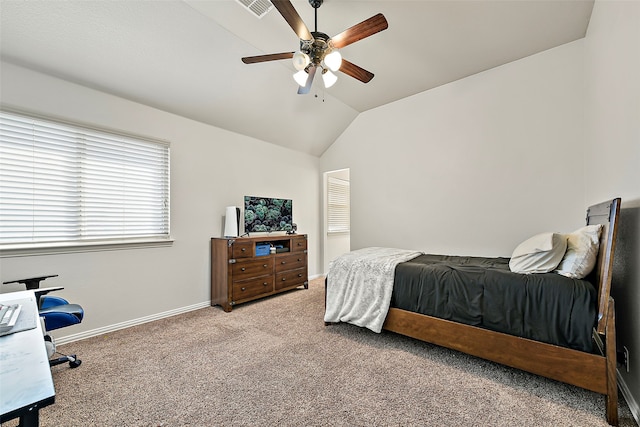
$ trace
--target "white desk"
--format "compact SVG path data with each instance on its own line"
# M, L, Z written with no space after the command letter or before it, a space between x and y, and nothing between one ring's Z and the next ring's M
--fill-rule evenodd
M11 419L20 417L21 426L37 426L39 422L39 409L54 403L55 397L55 392L41 325L38 320L35 328L0 337L0 422L5 422ZM0 303L8 304L16 300L30 299L27 304L20 300L23 306L20 316L27 315L38 316L37 306L34 291L20 291L9 293L0 294Z

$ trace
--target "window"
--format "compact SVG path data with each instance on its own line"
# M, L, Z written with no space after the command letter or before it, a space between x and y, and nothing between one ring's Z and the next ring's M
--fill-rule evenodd
M102 244L118 242L169 239L169 145L165 142L148 140L5 111L0 111L0 249L41 246Z
M332 177L328 177L327 181L328 185L327 195L328 197L327 211L328 225L328 232L333 233L350 232L350 182Z

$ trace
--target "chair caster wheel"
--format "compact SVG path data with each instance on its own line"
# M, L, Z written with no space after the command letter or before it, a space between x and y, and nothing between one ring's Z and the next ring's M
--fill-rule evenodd
M82 362L81 360L77 360L77 359L74 361L70 361L69 364L70 368L76 368L80 366Z

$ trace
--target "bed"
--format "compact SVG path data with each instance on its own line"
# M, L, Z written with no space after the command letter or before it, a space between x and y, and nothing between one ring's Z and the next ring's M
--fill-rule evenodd
M367 248L345 254L332 262L326 280L325 324L347 322L379 332L383 329L462 352L599 393L605 396L606 419L610 425L618 425L618 403L616 373L615 310L613 299L610 295L612 269L621 199L617 198L587 208L586 226L598 226L597 255L593 269L586 277L566 277L553 271L536 274L522 274L511 272L509 263L516 258L491 258L433 255L415 251L386 248Z

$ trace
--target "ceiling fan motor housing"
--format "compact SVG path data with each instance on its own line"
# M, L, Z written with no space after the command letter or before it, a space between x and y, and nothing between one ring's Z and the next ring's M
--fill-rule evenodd
M323 0L309 0L309 4L314 8L316 9L320 7L323 3Z
M330 47L329 42L330 38L327 34L319 32L311 32L314 39L311 43L306 43L304 47L301 41L301 50L307 50L306 52L309 56L312 64L316 65L320 65L326 54L327 54Z

